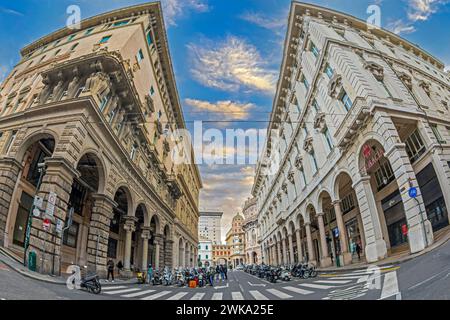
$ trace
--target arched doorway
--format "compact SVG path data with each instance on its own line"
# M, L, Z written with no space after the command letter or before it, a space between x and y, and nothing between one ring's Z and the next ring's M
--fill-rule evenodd
M149 256L150 258L148 263L155 267L153 268L160 268L161 266L159 242L158 236L160 236L159 231L159 221L158 217L155 213L151 218L150 223L150 233L149 252Z
M185 253L184 243L183 239L180 237L178 245L178 267L183 268L185 264L184 261L184 251Z
M55 147L55 140L51 135L45 134L32 138L28 141L29 145L24 153L23 158L19 160L23 167L17 183L16 190L11 198L10 207L7 223L7 230L5 240L5 245L18 256L23 257L26 232L29 221L30 212L32 208L34 197L45 173L43 166L46 158L52 157Z
M309 256L309 262L316 264L320 261L321 255L320 235L319 228L318 217L316 213L316 210L313 205L309 205L306 209L306 213L310 223L309 224L309 229L310 229L309 233L311 236L311 241L307 240L307 244ZM308 225L306 225L304 229L308 229ZM306 230L307 236L308 238L308 230Z
M297 249L299 257L298 257L300 262L308 262L310 259L310 254L308 249L306 233L306 227L305 222L303 217L300 213L298 216L298 220L300 240Z

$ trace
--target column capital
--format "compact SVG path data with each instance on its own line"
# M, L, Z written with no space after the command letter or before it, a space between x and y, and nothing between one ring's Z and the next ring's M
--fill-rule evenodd
M340 205L341 201L342 203L341 199L337 199L337 200L332 201L332 205L335 206Z
M59 174L68 181L72 182L73 178L81 176L80 175L80 173L70 164L68 160L62 157L54 157L50 158L46 158L45 160L46 170L46 174L51 175Z
M319 217L323 217L324 216L324 212L316 212L316 216Z
M366 174L365 175L361 175L359 179L354 183L353 182L352 188L355 189L357 185L359 185L361 183L370 182L370 176Z
M14 158L10 157L3 157L1 158L0 159L0 167L3 166L14 166L21 170L23 169L23 165L18 161Z
M150 239L151 235L151 228L149 227L142 227L141 230L141 237L142 239L146 239L146 240Z
M311 222L304 222L305 227L309 227L311 224Z
M138 220L136 217L132 216L125 216L123 218L125 222L123 228L124 226L124 230L134 232L136 229L136 223Z

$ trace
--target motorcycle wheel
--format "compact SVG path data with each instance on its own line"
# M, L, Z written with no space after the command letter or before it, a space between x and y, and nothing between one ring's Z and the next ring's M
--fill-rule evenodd
M95 283L91 286L89 286L89 290L93 293L96 294L100 294L101 290L101 284L97 282L98 283Z

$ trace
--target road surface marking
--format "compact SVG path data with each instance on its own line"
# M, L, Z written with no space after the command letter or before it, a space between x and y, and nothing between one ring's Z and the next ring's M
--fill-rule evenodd
M421 282L417 283L417 284L412 286L407 289L410 290L411 290L429 281L442 274L443 273L444 273L450 270L450 269L446 269L428 278Z
M121 295L121 297L127 298L131 298L136 297L147 294L154 292L156 290L144 290L146 291L142 291L138 292L125 295Z
M258 291L254 290L250 290L249 292L255 299L256 300L269 300L268 298Z
M276 296L280 298L285 299L292 298L292 296L284 293L276 289L267 289L267 291Z
M299 286L300 286L316 289L323 289L325 290L336 287L334 286L325 285L317 284L311 284L305 283L303 284L299 284Z
M244 298L242 294L240 293L242 292L232 292L232 300L244 300Z
M247 283L251 286L260 286L264 287L267 285L265 284L254 284L249 282Z
M223 294L224 293L214 293L211 299L212 300L222 300Z
M158 293L142 298L140 299L142 300L154 300L164 296L171 293L171 291L163 291Z
M399 298L399 290L397 277L397 273L398 272L394 271L386 274L385 276L382 290L380 300L385 299L389 297L396 296L397 300L401 300Z
M173 296L168 298L167 300L179 300L184 297L184 296L188 294L188 292L180 292L178 293Z
M205 294L206 293L197 293L189 300L201 300Z
M333 284L346 284L351 282L351 280L319 280L314 282L316 283Z
M102 286L102 290L111 290L120 289L127 288L127 286Z
M364 277L366 276L362 276L360 275L358 276L338 276L332 277L332 279L339 280L344 280L355 279L359 279Z
M290 286L286 286L288 287L284 287L282 288L296 293L298 293L304 295L315 293L312 291L306 290Z
M142 289L138 288L133 288L129 289L127 289L112 291L108 291L104 293L108 294L118 294L130 292L136 291L140 291Z

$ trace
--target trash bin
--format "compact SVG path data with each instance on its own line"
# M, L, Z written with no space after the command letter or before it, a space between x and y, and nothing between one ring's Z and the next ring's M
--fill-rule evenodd
M36 253L33 251L32 250L29 254L28 259L28 266L29 270L34 271L36 271Z

